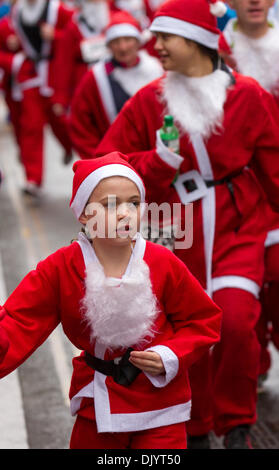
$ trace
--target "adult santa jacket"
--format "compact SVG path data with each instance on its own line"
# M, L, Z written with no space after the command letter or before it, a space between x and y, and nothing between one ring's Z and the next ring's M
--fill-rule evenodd
M69 129L72 142L75 149L79 154L81 158L93 158L95 155L95 150L108 128L113 122L127 100L133 95L142 87L156 78L162 75L163 71L158 60L150 55L145 51L141 50L138 55L138 61L136 65L128 68L112 59L108 59L95 64L89 72L84 77L76 91L71 107L71 111L69 117Z
M157 350L163 358L166 370L166 376L153 377L140 373L132 384L128 387L116 384L112 378L90 368L85 362L83 355L74 361L74 370L70 393L72 413L96 419L99 432L135 431L184 421L189 418L191 396L186 369L196 360L213 344L219 340L221 314L219 309L204 292L198 282L181 262L169 250L146 241L138 236L131 259L137 261L142 260L147 264L153 293L156 297L158 312L153 325L154 338L143 348ZM2 310L6 314L0 325L6 332L10 340L10 347L0 367L0 377L5 376L21 364L48 336L60 322L69 340L79 349L90 353L102 359L112 359L123 355L123 350L108 350L98 342L90 340L90 330L87 326L81 304L85 291L85 270L93 263L98 262L91 245L84 235L80 233L79 240L66 247L59 250L38 264L37 268L26 276L5 303ZM125 297L122 308L125 309Z
M219 46L219 51L226 61L234 60L237 70L245 75L251 76L257 80L261 85L264 88L272 94L279 107L279 29L270 20L267 33L262 37L258 39L250 38L238 31L237 26L237 19L234 18L229 21L220 37ZM279 243L279 214L270 210L267 238L265 244L267 247Z
M93 30L83 19L81 12L76 12L73 16L71 21L67 25L57 49L56 62L56 68L60 71L57 75L55 95L54 99L56 103L60 103L64 106L68 107L70 103L77 86L85 74L94 63L108 55L105 43L105 37L102 31Z
M141 175L146 184L148 201L176 203L194 203L193 243L191 248L177 251L177 256L185 262L191 271L207 289L209 294L225 287L236 287L247 290L257 296L262 283L263 271L263 248L266 231L265 218L266 207L262 197L262 190L249 167L253 164L270 203L275 210L279 211L279 147L278 110L272 96L261 88L253 79L233 73L234 82L228 88L225 102L222 129L211 135L206 142L199 136L192 136L192 142L187 133L181 134L179 156L170 151L163 145L156 143L156 131L162 127L164 114L168 113L162 90L163 86L162 78L141 89L124 107L98 147L96 154L101 155L117 150L129 156L129 160ZM171 184L179 168L180 176L176 183ZM227 184L223 178L234 176ZM189 184L193 187L194 180L194 191L189 190ZM203 181L210 181L207 187Z
M42 96L48 97L53 95L55 87L57 72L55 68L55 55L57 48L57 44L61 39L64 29L74 13L74 10L69 9L58 0L46 0L46 5L41 17L37 25L37 32L33 28L29 28L24 25L21 18L20 10L15 6L12 13L13 17L13 24L16 32L21 41L22 47L27 57L33 61L36 65L36 70L41 82L40 91ZM46 40L41 38L39 28L42 23L46 23L54 27L54 40Z

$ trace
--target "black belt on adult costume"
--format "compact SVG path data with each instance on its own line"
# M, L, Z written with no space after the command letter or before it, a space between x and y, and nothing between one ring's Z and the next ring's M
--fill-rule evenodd
M140 369L135 366L129 361L130 353L133 349L132 348L128 348L124 355L118 360L106 360L100 359L94 356L87 352L85 352L85 360L88 366L97 371L103 374L108 376L112 376L113 380L118 384L128 386L134 381L141 371Z
M240 170L240 171L234 174L225 177L218 180L204 180L204 182L207 188L209 188L217 186L224 184L226 184L232 196L233 196L233 185L232 180L243 172L243 170ZM196 182L190 179L186 181L185 180L184 185L188 192L192 192L197 189Z

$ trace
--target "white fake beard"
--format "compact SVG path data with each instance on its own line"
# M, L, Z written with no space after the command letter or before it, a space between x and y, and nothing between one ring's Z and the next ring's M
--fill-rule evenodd
M96 262L90 264L87 268L85 284L86 288L85 296L83 300L83 307L86 321L90 328L91 332L90 341L96 340L111 350L121 348L127 348L133 345L143 345L148 343L154 335L153 324L158 312L157 307L157 300L153 293L147 264L142 260L137 259L132 262L130 274L127 278L121 279L107 278L101 265Z
M116 2L116 6L121 9L124 10L128 11L134 17L139 20L142 15L144 14L145 10L145 8L143 0L117 0Z
M268 33L264 36L258 39L250 38L238 31L234 33L234 41L233 54L236 61L239 72L245 75L250 76L257 80L263 88L272 93L279 94L279 31L275 28L269 28Z
M89 26L101 32L107 25L109 21L109 8L107 2L99 2L95 3L89 2L85 0L82 4L81 11L85 19Z
M189 136L199 134L204 138L209 138L212 133L218 133L222 128L224 103L227 97L227 89L231 80L229 74L221 70L217 70L208 75L200 77L188 77L176 72L167 72L166 76L163 80L163 97L167 104L168 113L172 115L177 122L179 122L181 129L186 132Z
M26 0L18 0L17 5L18 8L21 13L21 17L24 24L29 25L33 25L37 23L41 17L42 14L46 4L46 0L36 0L36 2L31 4Z
M139 63L134 67L127 68L117 67L113 70L112 75L117 82L121 85L124 90L129 96L133 96L139 89L146 85L150 82L160 77L163 73L160 63L156 58L152 57L142 49L138 54L140 58Z

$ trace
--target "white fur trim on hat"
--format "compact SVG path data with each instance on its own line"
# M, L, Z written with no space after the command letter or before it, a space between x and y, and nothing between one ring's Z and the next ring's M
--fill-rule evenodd
M100 167L88 175L83 181L79 187L77 191L71 206L72 209L77 218L79 218L83 211L90 196L100 181L106 178L114 176L122 176L127 178L133 181L136 185L140 193L141 198L141 202L144 203L145 199L145 189L143 184L140 178L133 170L126 166L121 164L111 164Z
M191 23L175 18L168 16L159 16L154 19L150 28L151 32L163 32L178 35L191 40L195 41L201 44L213 49L218 49L219 34L216 34L206 29Z
M133 37L139 40L141 40L141 34L139 30L134 26L132 24L126 23L121 23L123 24L119 24L109 27L107 31L106 32L106 42L107 44L111 41L117 38L122 37Z
M222 17L226 14L227 10L227 8L224 2L220 1L216 1L218 2L212 3L210 5L210 13L217 17Z

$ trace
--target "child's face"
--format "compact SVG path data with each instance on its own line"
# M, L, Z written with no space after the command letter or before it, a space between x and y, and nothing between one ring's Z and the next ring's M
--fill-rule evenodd
M88 227L92 239L97 238L105 243L122 244L130 243L132 238L135 236L139 229L140 221L140 193L135 183L127 178L119 176L113 176L102 180L96 187L91 195L83 215L81 216L80 221Z

